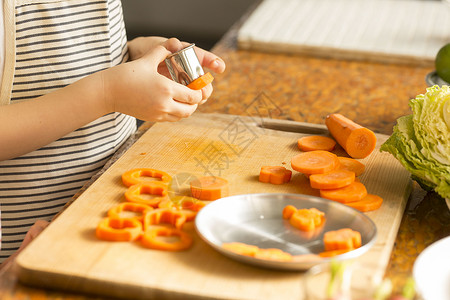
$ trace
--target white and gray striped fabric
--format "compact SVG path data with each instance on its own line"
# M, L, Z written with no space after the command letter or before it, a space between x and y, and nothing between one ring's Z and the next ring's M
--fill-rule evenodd
M127 40L123 20L120 0L26 0L3 0L10 3L15 15L8 17L5 12L6 59L4 77L1 84L7 84L10 74L14 74L9 98L11 102L29 100L63 87L85 76L121 63L128 59ZM98 172L115 151L136 129L136 122L133 117L113 112L36 151L11 160L0 162L0 200L2 236L1 241L0 262L12 254L20 245L29 227L38 219L50 220L93 175ZM15 54L8 46L14 44L6 39L14 35L7 33L11 30L15 31ZM11 59L15 60L14 73L7 69L11 65ZM5 89L2 85L2 99L8 99L4 94Z

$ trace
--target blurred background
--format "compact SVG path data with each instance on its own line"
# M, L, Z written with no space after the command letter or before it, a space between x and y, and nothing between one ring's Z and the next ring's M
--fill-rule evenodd
M210 49L237 20L247 11L250 6L259 0L189 0L191 1L179 0L160 1L152 0L126 0L122 2L128 38L130 40L135 37L140 36L157 35L167 37L176 37L182 40L195 43L196 45L205 49Z

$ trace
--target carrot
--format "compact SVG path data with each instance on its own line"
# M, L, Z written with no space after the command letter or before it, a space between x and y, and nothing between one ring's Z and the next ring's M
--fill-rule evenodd
M247 244L238 242L231 242L229 243L224 243L223 242L222 247L227 250L241 255L254 256L259 249L259 247L252 245Z
M214 80L214 77L208 72L193 81L186 86L194 90L199 90L203 88L209 84Z
M325 233L323 239L325 251L338 250L352 250L361 247L361 234L357 231L355 231L349 228L344 228L334 231L329 231Z
M292 260L296 262L308 262L313 261L320 260L323 258L316 254L300 254L298 255L294 255L292 256Z
M327 199L332 200L343 203L353 202L362 200L367 194L367 190L365 186L360 182L355 181L349 185L341 188L333 189L320 189L320 196Z
M311 208L309 209L299 209L294 212L291 216L289 220L291 225L303 231L311 231L315 229L323 224L325 220L325 214L315 208Z
M158 225L162 223L166 223L170 224L174 226L178 229L182 229L185 223L194 220L195 216L196 216L196 212L189 210L179 210L168 208L160 208L148 211L147 211L143 218L144 231L148 228L153 225Z
M160 202L168 198L168 187L164 182L150 181L148 182L143 182L130 186L125 193L125 197L127 201L132 202L145 204L153 207L157 207ZM155 197L149 199L147 196L155 196ZM147 195L146 197L143 195Z
M359 176L363 173L365 169L365 165L355 159L346 157L338 157L338 158L340 162L340 167L338 168L354 172L355 174L355 176Z
M266 249L260 249L255 253L254 257L258 259L268 260L279 261L291 261L292 259L292 255L279 249L275 248L270 248Z
M330 133L333 137L345 150L352 158L366 158L375 148L377 140L374 132L356 123L340 114L331 114L326 117L325 123Z
M339 169L338 170L334 170L327 173L321 174L314 174L309 177L311 187L317 189L332 189L341 188L350 185L355 179L355 172Z
M124 211L130 211L128 212L138 213L139 215L132 217L141 221L143 220L143 216L147 211L152 210L154 208L150 206L145 204L130 202L124 202L115 207L111 208L108 212L108 217L113 218L123 218L122 215Z
M144 246L151 249L170 251L179 251L184 250L188 248L192 245L193 240L191 236L187 233L175 228L164 227L162 226L158 226L156 227L147 229L142 236L141 244ZM178 237L178 240L173 242L165 241L158 238L162 236L163 237Z
M142 224L138 219L134 218L110 218L108 217L101 220L96 229L96 236L100 239L110 241L132 241L136 240L141 237L142 231Z
M313 151L305 152L299 154L295 156L291 160L291 165L293 169L299 172L306 174L316 174L325 173L330 171L339 167L339 162L338 157L334 154L328 151L318 150Z
M292 172L292 171L286 169L285 167L281 166L262 166L261 169L259 177L259 181L261 182L275 184L281 184L289 182L291 178Z
M122 180L123 184L129 187L136 184L149 181L147 180L151 178L157 181L161 181L167 183L171 181L171 176L165 172L158 170L147 168L138 168L136 169L128 170L122 174Z
M367 196L362 199L363 200L347 203L345 204L356 209L362 212L372 211L377 209L382 205L383 199L377 195L369 194Z
M310 151L319 150L332 151L335 147L336 146L336 142L332 139L328 137L316 135L312 135L310 136L305 136L299 139L298 140L298 148L302 151Z
M282 212L282 215L284 219L290 219L293 214L297 211L297 208L292 205L289 205L285 206Z
M228 195L228 181L222 178L214 176L206 176L197 179L191 182L190 183L191 192L193 197L202 200L216 200L220 198L224 197Z
M332 257L343 254L352 250L353 249L340 249L336 250L332 250L324 251L319 253L319 257L325 258Z

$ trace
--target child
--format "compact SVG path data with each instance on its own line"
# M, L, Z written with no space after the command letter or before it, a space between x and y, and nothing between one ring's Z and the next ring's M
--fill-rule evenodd
M38 220L50 220L93 174L98 172L115 151L136 129L136 118L148 121L176 121L191 115L212 93L211 84L200 91L192 90L171 80L163 60L170 54L188 45L177 40L157 37L137 38L127 43L120 0L3 0L3 20L4 28L0 28L0 41L4 41L4 48L0 50L0 60L4 65L1 81L0 105L0 180L1 240L0 263L18 249L31 226ZM195 49L203 66L219 73L224 71L225 65L221 59L206 50ZM46 222L39 221L29 234L27 240L44 227Z

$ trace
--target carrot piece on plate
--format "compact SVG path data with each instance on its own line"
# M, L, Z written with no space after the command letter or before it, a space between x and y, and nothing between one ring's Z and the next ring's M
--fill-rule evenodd
M327 199L332 200L343 203L353 202L362 200L367 194L367 190L365 186L360 182L355 181L352 183L344 187L335 189L320 189L320 196Z
M292 261L292 255L288 253L281 250L282 249L273 248L261 249L261 248L255 253L254 257L260 259L278 261Z
M325 123L330 133L337 142L344 148L348 155L354 158L364 158L371 154L375 148L377 140L376 136L374 132L356 123L340 114L331 114L326 117Z
M366 212L375 210L382 206L383 200L382 198L376 195L371 194L367 194L367 196L362 199L363 200L352 202L347 203L345 204L356 209L362 212Z
M335 148L336 144L336 142L331 138L323 136L315 135L311 135L309 136L305 136L299 139L298 140L298 148L302 151L309 151L320 150L331 151Z
M313 151L305 152L299 154L295 156L291 159L291 165L293 169L299 172L310 175L315 174L325 173L330 171L339 167L339 161L337 155L334 154L328 151L320 150Z
M224 197L228 195L228 181L222 178L214 176L204 176L190 182L190 185L192 196L200 200L216 200L220 198Z
M293 213L289 220L290 224L295 227L303 231L311 231L315 229L323 224L325 220L325 214L315 208L311 208L309 209L299 209Z
M314 174L309 177L311 187L317 189L332 189L341 188L350 185L355 179L355 172L339 169L337 170L333 170L329 172L321 174Z
M326 258L332 257L343 254L352 250L354 249L339 249L337 250L332 250L324 251L319 253L319 257Z
M281 166L263 166L260 171L259 180L261 182L275 184L281 184L286 183L290 181L292 175L292 171L291 170L287 170L285 167Z
M227 250L241 255L253 256L259 251L259 247L258 247L254 245L250 245L245 243L237 242L231 242L229 243L224 243L223 242L222 247Z
M363 173L365 169L365 165L357 160L352 158L344 157L338 157L338 158L340 162L340 167L338 168L354 172L355 174L355 176L359 176Z
M282 215L284 219L290 219L293 214L297 211L297 208L292 205L288 205L283 208Z
M357 231L355 231L349 228L344 228L337 230L333 231L329 231L325 233L323 239L325 251L338 250L351 250L359 248L361 245L361 234Z

